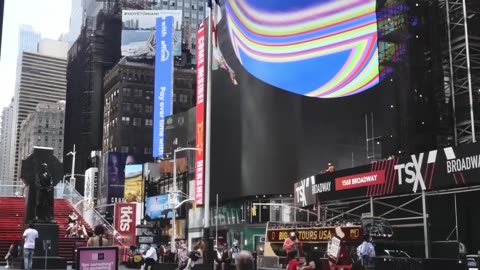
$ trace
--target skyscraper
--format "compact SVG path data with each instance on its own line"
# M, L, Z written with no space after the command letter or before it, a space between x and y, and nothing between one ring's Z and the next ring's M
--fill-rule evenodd
M45 55L38 53L33 53L24 51L21 55L18 65L19 75L17 81L17 88L15 94L15 128L16 132L15 141L15 160L14 177L15 181L19 180L18 166L21 161L19 158L19 151L20 129L23 121L27 118L30 113L34 112L38 104L42 102L57 102L61 100L65 100L66 84L66 70L67 62L66 58L59 58ZM47 51L49 49L43 48Z
M2 112L1 122L0 139L0 185L9 185L13 184L13 169L14 165L12 159L14 153L13 149L14 149L14 118L14 102L13 98L9 106L4 108Z
M83 22L83 14L84 16L82 0L72 0L72 7L71 11L70 20L69 32L66 39L67 39L70 44L74 44L72 43L77 39L80 34L81 29Z
M19 53L20 55L23 51L28 52L37 52L37 50L38 44L41 38L41 34L38 32L34 31L33 27L30 25L21 25L19 29Z

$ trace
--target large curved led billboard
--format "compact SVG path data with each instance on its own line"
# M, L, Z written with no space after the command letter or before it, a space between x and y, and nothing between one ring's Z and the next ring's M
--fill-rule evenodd
M295 93L312 97L325 98L342 97L357 94L379 83L376 0L300 0L290 1L268 0L225 0L225 11L229 38L235 54L243 67L255 77L273 86Z
M387 32L377 29L377 16L387 21L396 5L400 5L403 0L380 1L368 0L261 0L219 0L213 11L213 62L211 102L211 139L210 200L218 193L221 200L236 199L244 197L291 193L295 182L326 170L328 162L340 169L368 163L372 160L409 150L411 144L426 147L432 140L424 140L422 136L428 133L425 124L429 123L428 104L434 99L425 100L427 93L414 78L426 74L420 66L425 60L418 56L412 57L414 52L423 53L418 44L406 45L409 41L408 22L398 22L398 30ZM388 48L376 45L386 41L396 42L398 48L406 48L400 53L393 52L392 57L388 57ZM389 76L379 78L379 69ZM411 147L418 153L424 150ZM416 62L411 65L410 57Z

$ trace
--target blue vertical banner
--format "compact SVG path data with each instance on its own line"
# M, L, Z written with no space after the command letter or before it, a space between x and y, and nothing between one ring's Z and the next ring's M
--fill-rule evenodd
M156 23L156 44L155 69L154 102L153 145L153 157L158 158L163 158L164 154L164 144L165 118L173 114L173 40L174 32L173 25L174 23L173 16L166 16L164 17L158 17Z

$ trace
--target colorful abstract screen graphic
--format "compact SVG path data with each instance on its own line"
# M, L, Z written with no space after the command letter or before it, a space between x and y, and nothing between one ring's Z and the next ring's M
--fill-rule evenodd
M268 0L226 0L225 8L230 38L236 55L244 68L258 79L284 90L308 96L322 98L333 98L354 95L370 88L379 82L376 4L376 0Z

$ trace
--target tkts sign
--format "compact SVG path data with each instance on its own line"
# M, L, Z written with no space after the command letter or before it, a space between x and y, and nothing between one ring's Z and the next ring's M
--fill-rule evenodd
M308 186L304 181L298 182L295 186L297 205L305 206L320 201L341 200L341 199L413 193L424 191L438 190L469 186L480 185L480 144L475 143L454 147L450 147L412 155L379 161L371 164L339 171L333 173L316 175L309 178ZM297 196L297 194L315 195L315 200L306 196Z
M115 203L114 222L114 227L116 231L120 234L119 238L125 246L130 246L135 245L136 239L136 203Z

